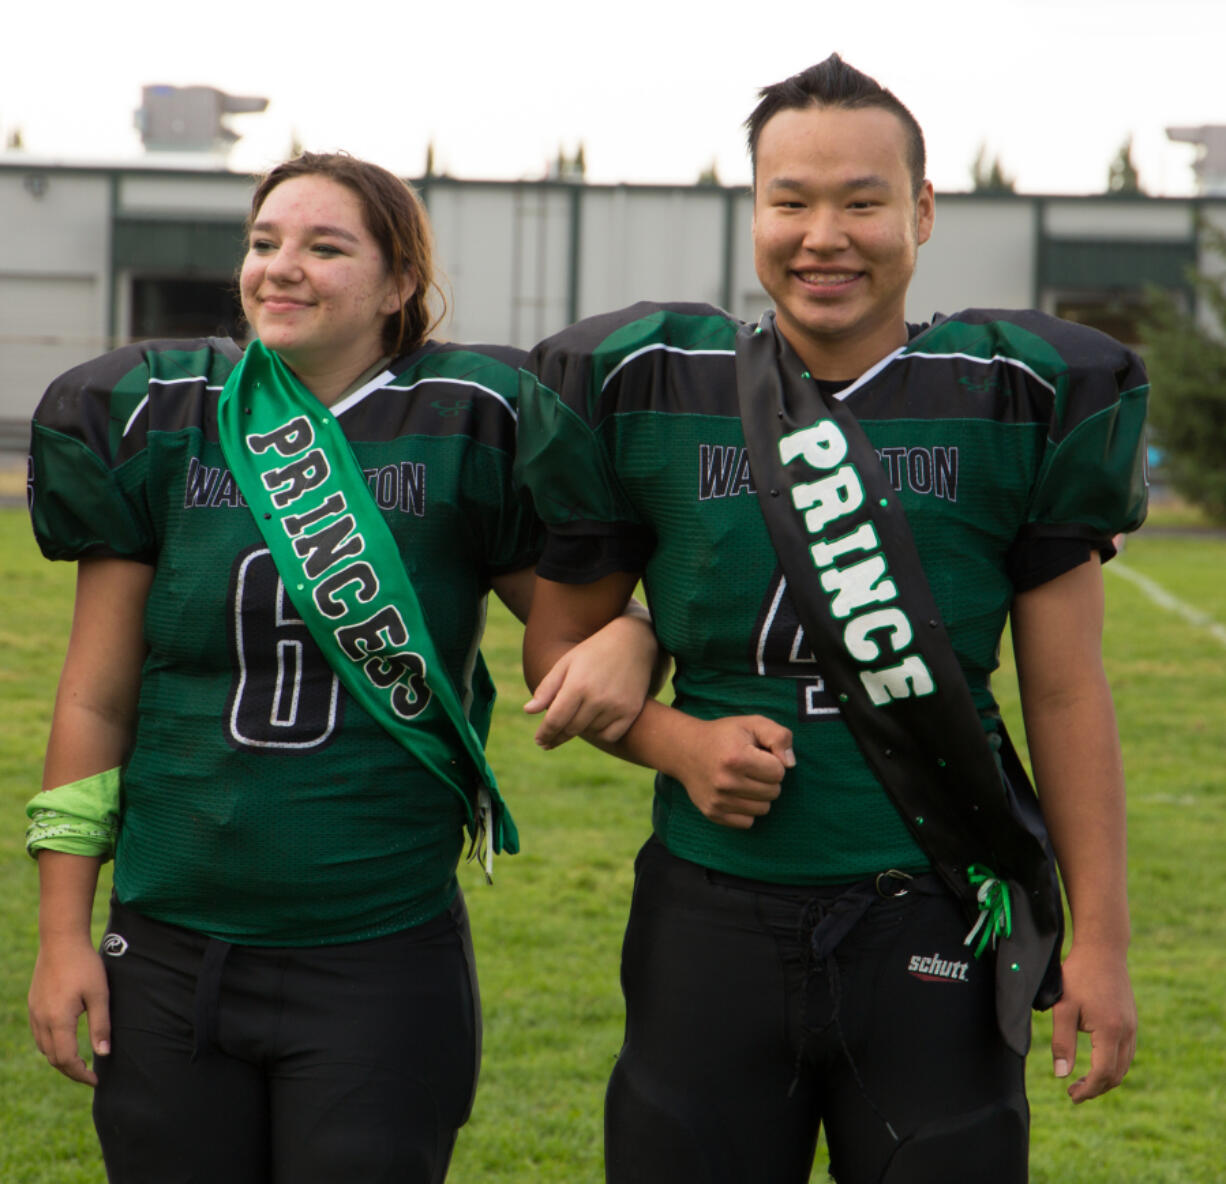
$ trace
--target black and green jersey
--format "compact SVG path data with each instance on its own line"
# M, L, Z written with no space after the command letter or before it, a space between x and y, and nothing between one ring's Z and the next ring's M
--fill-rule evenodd
M615 570L642 572L660 641L676 657L675 706L702 719L759 712L793 729L798 762L769 814L747 831L722 828L701 817L677 782L657 777L653 825L674 853L707 866L755 879L802 884L852 880L889 867L915 871L927 861L864 761L813 661L759 509L738 411L734 343L739 323L711 306L641 304L573 326L535 348L522 386L518 469L551 533L539 573L555 580L583 582ZM1142 434L1147 386L1139 360L1103 334L1039 314L971 311L934 323L839 394L860 420L902 502L933 592L985 727L993 731L999 718L990 687L1003 628L1020 576L1031 586L1042 581L1046 555L1072 538L1111 555L1111 535L1138 526L1145 509Z
M120 901L154 918L246 944L301 945L350 941L401 930L439 913L453 897L466 808L347 696L294 609L217 444L217 400L239 354L232 342L216 340L132 345L77 368L52 383L34 420L32 516L40 546L49 557L120 556L156 566L144 624L149 651L143 672L135 747L122 777L122 822L114 881ZM478 650L491 577L533 564L542 535L527 498L511 489L519 352L427 343L333 406L400 550L441 658L484 737L494 692Z

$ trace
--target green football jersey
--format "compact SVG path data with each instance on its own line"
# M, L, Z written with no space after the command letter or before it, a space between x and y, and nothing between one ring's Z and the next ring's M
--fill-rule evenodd
M453 898L467 808L455 791L439 783L348 696L289 601L254 520L225 464L217 438L217 398L239 355L234 343L214 339L129 346L66 373L45 394L34 420L32 518L40 546L53 559L116 555L156 566L143 624L147 643L134 748L122 774L122 820L113 881L120 901L151 917L244 944L325 945L383 935L426 921ZM494 693L478 649L491 577L533 564L543 535L526 498L511 487L519 351L427 343L333 406L401 552L441 659L484 738Z
M921 870L927 859L870 770L815 666L759 509L738 411L734 339L740 323L708 305L640 305L576 324L535 348L522 386L518 469L551 533L538 572L554 580L584 582L615 570L641 571L660 641L676 659L675 706L700 718L759 713L792 728L797 759L769 813L746 831L717 826L697 812L679 782L657 776L654 829L675 854L709 867L766 881L805 884L854 880L888 868ZM925 570L986 731L1000 727L989 681L1017 581L1042 582L1045 545L1075 539L1110 556L1112 535L1138 526L1144 514L1143 429L1147 385L1136 356L1102 334L1039 314L972 311L935 322L840 393L864 428L907 514Z

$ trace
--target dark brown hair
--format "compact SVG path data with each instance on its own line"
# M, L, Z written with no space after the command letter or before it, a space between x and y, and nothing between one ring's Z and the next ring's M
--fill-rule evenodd
M912 182L913 196L918 197L925 178L926 156L923 133L914 116L898 98L872 78L844 62L835 52L825 60L778 83L759 90L759 102L745 123L752 166L756 178L756 153L762 129L771 118L782 110L801 109L811 106L851 109L877 108L893 113L902 124L907 143L907 163Z
M413 293L397 312L387 317L383 332L383 349L394 356L418 348L442 320L446 310L446 299L435 275L432 237L428 216L416 192L408 184L384 168L343 153L305 153L276 166L262 178L255 191L246 225L249 232L270 192L284 181L306 176L321 176L348 187L359 199L365 225L379 247L385 265L394 277L408 273L416 279ZM433 296L437 295L439 310L433 313Z

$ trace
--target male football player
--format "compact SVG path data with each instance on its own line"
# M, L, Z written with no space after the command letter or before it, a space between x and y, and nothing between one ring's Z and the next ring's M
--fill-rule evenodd
M557 657L618 613L642 577L661 641L677 662L673 706L651 701L615 752L657 770L652 836L641 852L622 958L627 1033L606 1097L606 1168L609 1181L807 1182L821 1123L839 1184L1025 1179L1029 1130L1023 1075L1031 1005L1054 1006L1054 1075L1073 1076L1079 1029L1090 1034L1089 1066L1067 1089L1077 1103L1117 1086L1132 1060L1137 1019L1128 976L1123 779L1117 729L1101 658L1102 563L1145 513L1141 434L1148 386L1138 359L1106 336L1038 313L971 310L916 327L905 321L906 292L935 216L920 127L897 97L835 56L764 91L747 124L754 171L754 263L774 310L752 327L710 306L641 304L579 323L537 346L522 385L518 465L550 530L525 641L526 676L534 687ZM1011 623L1039 810L1003 728L989 682L1006 619ZM1063 964L1052 849L1066 890L1073 933ZM541 728L546 746L568 730L556 713Z

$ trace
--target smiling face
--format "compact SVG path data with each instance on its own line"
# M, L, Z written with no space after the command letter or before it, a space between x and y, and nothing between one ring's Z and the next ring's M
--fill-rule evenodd
M853 109L812 106L781 110L763 126L757 147L753 233L756 273L774 302L779 329L817 378L852 380L906 341L905 296L916 262L918 246L929 238L934 215L932 186L925 181L916 197L908 168L906 136L895 114L875 107Z
M359 197L347 186L323 176L307 175L285 180L270 191L252 222L247 251L239 277L243 309L253 332L268 347L277 351L318 397L334 396L383 354L382 333L387 318L396 313L413 289L408 278L396 282L365 222Z

